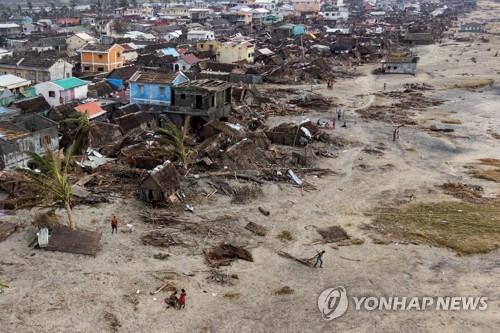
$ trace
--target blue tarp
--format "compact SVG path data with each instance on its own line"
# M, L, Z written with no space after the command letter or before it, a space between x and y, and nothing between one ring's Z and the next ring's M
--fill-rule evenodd
M121 89L123 86L123 80L120 79L106 78L106 82L112 86L113 88L117 89Z

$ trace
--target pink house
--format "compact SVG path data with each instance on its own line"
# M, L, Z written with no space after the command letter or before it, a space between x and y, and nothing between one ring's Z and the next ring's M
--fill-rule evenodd
M292 0L294 11L301 14L304 13L316 13L320 11L321 4L321 0Z

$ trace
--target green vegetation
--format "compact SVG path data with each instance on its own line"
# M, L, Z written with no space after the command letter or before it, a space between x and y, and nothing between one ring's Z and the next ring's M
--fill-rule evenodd
M54 206L58 206L65 209L68 217L68 226L72 229L76 229L76 223L73 218L71 201L72 191L72 187L68 177L68 169L72 155L72 149L70 148L65 157L61 158L56 152L49 151L46 155L39 155L31 152L30 156L37 169L35 171L22 169L24 173L37 188L45 193L54 202Z
M436 246L449 248L459 254L464 255L489 252L500 247L500 201L490 201L481 203L445 202L426 204L412 204L395 211L375 213L374 223L369 227L392 240L401 240L419 243L424 243Z
M188 134L189 124L189 118L186 118L186 120L182 130L178 128L175 124L171 123L167 124L166 128L161 128L156 131L155 135L156 139L160 144L165 145L172 148L175 156L185 170L187 170L189 165L191 154L192 156L192 151L188 149L185 142L187 138Z

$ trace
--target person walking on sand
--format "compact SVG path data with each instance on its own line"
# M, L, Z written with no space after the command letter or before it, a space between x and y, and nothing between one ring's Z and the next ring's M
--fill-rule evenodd
M167 309L171 307L177 308L178 307L178 303L179 301L177 297L177 291L175 291L167 298L165 298L165 302L167 305Z
M179 298L178 299L178 309L186 308L185 307L187 295L185 289L181 289L181 294Z
M117 229L118 221L115 215L114 214L111 221L112 233L117 233Z
M322 257L325 253L325 250L321 250L323 251L317 253L317 255L312 259L316 259L316 261L314 265L315 269L317 266L319 262L319 267L322 268L322 266L323 262Z

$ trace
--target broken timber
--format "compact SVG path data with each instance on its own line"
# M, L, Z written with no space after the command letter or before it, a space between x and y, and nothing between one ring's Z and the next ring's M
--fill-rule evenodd
M300 263L309 267L312 267L312 262L307 259L303 259L295 257L290 254L283 251L277 251L277 254L281 256L289 259L294 260Z

